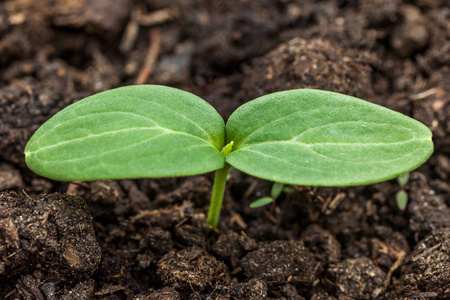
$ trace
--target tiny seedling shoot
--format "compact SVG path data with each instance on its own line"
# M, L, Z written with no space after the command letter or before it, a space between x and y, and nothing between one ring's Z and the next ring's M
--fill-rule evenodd
M398 176L397 179L400 189L397 193L396 195L396 199L397 207L402 211L404 211L408 203L408 195L405 190L405 187L408 182L409 178L409 173L405 173Z
M55 115L39 128L29 141L25 149L26 162L32 171L51 179L67 181L83 181L150 177L155 178L194 175L215 171L215 177L207 220L213 228L217 227L228 172L231 166L250 175L272 181L287 184L315 186L346 186L368 184L390 179L414 169L426 161L433 151L432 135L430 130L420 122L386 108L352 97L332 92L309 89L289 90L266 95L242 105L231 115L226 124L217 111L205 101L190 93L170 87L154 85L139 85L123 87L99 93L72 104Z
M278 182L274 182L271 189L271 195L260 198L250 204L250 208L258 208L267 205L271 203L274 204L276 200L280 195L282 192L291 193L292 193L292 191L290 187L285 187L284 184Z

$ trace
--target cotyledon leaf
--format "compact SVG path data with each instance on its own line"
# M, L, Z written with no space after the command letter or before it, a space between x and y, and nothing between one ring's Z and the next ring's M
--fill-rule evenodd
M27 165L35 172L46 177L58 180L90 180L195 175L223 168L224 159L220 152L224 144L224 121L214 108L205 101L190 93L173 88L155 85L139 85L123 87L99 93L79 101L62 110L41 126L28 142L25 151Z
M433 150L432 135L430 130L420 122L394 111L353 97L331 92L308 89L300 89L275 93L260 97L241 106L231 115L226 125L227 144L233 140L233 151L226 157L226 161L234 167L254 176L277 182L301 185L340 186L367 184L386 180L416 168L428 159Z

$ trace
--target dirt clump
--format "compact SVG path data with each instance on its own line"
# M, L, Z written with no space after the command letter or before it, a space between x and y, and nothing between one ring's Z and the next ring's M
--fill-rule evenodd
M158 263L158 269L157 273L161 276L165 283L175 288L188 289L210 290L219 285L227 284L230 280L228 276L228 269L225 264L219 261L202 249L195 247L191 247L178 252L172 251L165 255Z
M0 268L0 277L3 281L7 279L14 280L20 274L33 274L32 277L24 277L20 280L28 282L32 286L34 278L38 280L45 277L46 282L76 281L91 276L99 264L101 257L100 248L97 242L92 225L92 219L87 206L82 198L56 193L33 198L11 192L0 193L0 255L1 259Z
M318 265L312 253L304 247L303 243L298 241L277 241L260 245L258 249L249 253L243 257L241 262L243 271L248 278L261 278L270 284L283 284L287 283L300 284L304 286L310 286L316 278L316 274Z
M328 271L335 279L339 292L347 296L359 299L372 299L378 297L384 290L384 281L386 274L381 269L374 265L370 258L365 257L354 259L347 259L329 268Z
M263 57L254 60L251 67L246 69L247 76L242 88L249 93L245 96L250 100L271 92L299 88L313 88L339 92L369 100L373 96L372 83L372 69L377 63L376 57L369 52L343 48L332 42L320 39L304 39L296 38L270 52Z
M442 228L450 228L450 220L448 217L450 214L450 208L445 200L446 200L445 194L436 193L436 191L430 187L424 175L416 172L412 174L412 181L410 191L410 202L408 206L408 211L410 215L409 225L411 230L422 237L434 230Z
M445 299L450 297L450 264L450 229L447 228L434 231L418 243L411 254L409 255L401 269L402 275L399 279L397 290L392 296L396 295L400 295L404 297L428 297L432 299Z
M43 0L0 1L0 299L115 299L313 299L449 299L448 247L450 204L450 8L447 0L301 1L287 0L185 1L83 0L65 1ZM256 209L248 208L251 202L270 194L272 183L233 170L228 181L218 231L210 231L206 219L214 174L206 174L192 177L91 182L58 182L38 176L27 168L23 152L27 141L40 125L63 108L89 95L120 86L137 83L152 54L154 59L144 83L168 85L192 92L208 101L226 120L238 106L264 94L297 88L318 88L352 95L393 109L421 121L432 130L435 149L431 159L411 174L405 189L410 200L404 212L397 207L394 197L400 188L396 180L360 187L290 187L293 193L281 195L274 204Z

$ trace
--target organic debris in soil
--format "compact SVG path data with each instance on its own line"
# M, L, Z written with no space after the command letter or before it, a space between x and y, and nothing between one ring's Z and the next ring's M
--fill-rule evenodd
M186 1L87 1L16 0L0 2L0 189L28 193L3 192L0 197L0 298L30 299L302 299L449 299L448 233L450 209L450 151L450 9L445 0L395 1L294 1L290 0ZM150 48L154 47L149 30L160 32L158 54L147 82L180 87L208 100L226 119L240 104L264 94L290 88L321 88L346 93L392 108L422 121L434 132L435 153L429 161L411 176L405 189L410 199L404 213L396 208L395 195L399 188L395 181L354 188L321 188L299 187L288 197L280 197L272 208L249 209L247 204L270 192L271 184L234 171L228 184L219 230L206 235L206 219L212 175L173 179L149 179L78 183L60 183L39 177L27 169L23 154L26 141L37 128L57 111L90 94L135 82Z
M12 192L0 193L0 277L3 282L7 279L20 283L25 281L25 287L33 285L39 286L45 282L49 283L72 282L77 282L91 276L97 268L101 258L100 249L92 225L92 219L87 206L82 198L55 193L34 198ZM44 282L39 281L45 278ZM3 298L6 294L1 294Z

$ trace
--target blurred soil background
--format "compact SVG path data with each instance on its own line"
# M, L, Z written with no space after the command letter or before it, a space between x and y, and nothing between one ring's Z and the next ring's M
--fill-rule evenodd
M10 0L0 2L0 299L283 299L313 300L332 299L450 299L450 0L335 0L310 1L278 0L212 0ZM209 235L204 234L213 174L182 178L63 183L44 179L26 168L23 152L26 142L36 129L59 110L88 95L119 86L144 83L169 85L189 91L205 99L226 118L241 104L267 93L296 88L317 88L349 94L385 106L413 117L429 126L434 135L435 151L429 161L412 173L405 188L410 201L403 212L396 206L395 195L401 189L396 180L361 187L343 188L293 187L293 194L283 194L272 207L249 209L249 203L270 193L271 183L234 171L227 188L219 229Z

